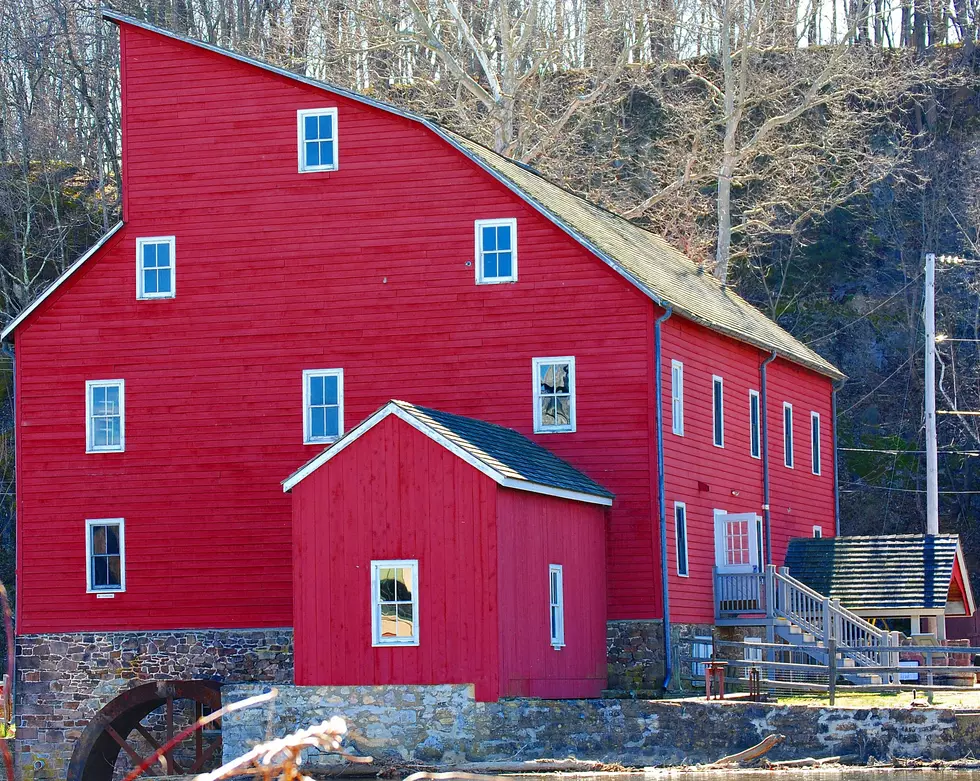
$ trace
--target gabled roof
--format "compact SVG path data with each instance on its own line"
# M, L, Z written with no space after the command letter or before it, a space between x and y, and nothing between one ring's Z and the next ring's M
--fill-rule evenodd
M105 19L138 27L236 60L420 123L462 153L597 256L657 303L707 327L765 350L773 350L784 358L835 379L844 377L835 367L710 275L702 273L694 263L660 237L553 184L524 167L425 118L330 84L307 78L219 47L179 35L109 9L102 9ZM4 330L2 336L7 337L26 316L26 311ZM65 280L62 276L45 295Z
M417 406L394 399L302 467L282 483L284 492L288 492L303 480L389 416L394 415L476 468L502 486L607 506L611 506L614 495L563 460L518 432L498 425L471 418Z
M954 568L959 565L965 583L964 596L968 615L974 612L974 602L958 535L881 535L877 536L843 536L821 539L799 538L790 540L785 560L792 576L820 593L840 601L842 605L852 610L894 610L901 613L917 609L945 610Z

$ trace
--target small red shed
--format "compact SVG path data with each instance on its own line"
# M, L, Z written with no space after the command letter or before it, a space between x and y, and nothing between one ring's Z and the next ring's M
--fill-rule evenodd
M597 697L606 685L605 521L614 496L574 467L512 429L393 400L283 482L292 494L295 682L300 685L474 684L477 699L491 702L502 696Z

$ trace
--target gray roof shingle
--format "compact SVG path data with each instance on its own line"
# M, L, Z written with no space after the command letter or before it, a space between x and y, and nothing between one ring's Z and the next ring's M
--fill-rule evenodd
M805 538L791 539L785 561L791 575L820 593L840 601L843 606L853 610L876 610L945 609L959 545L959 535L882 535L878 536L845 536L817 539Z

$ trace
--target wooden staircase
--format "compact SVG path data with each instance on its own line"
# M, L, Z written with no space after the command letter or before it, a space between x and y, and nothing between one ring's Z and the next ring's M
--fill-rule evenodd
M899 645L897 634L878 629L864 619L840 605L839 601L820 594L792 577L787 569L769 565L763 573L720 573L716 570L714 575L716 614L716 623L720 626L765 626L770 633L769 642L774 642L777 637L789 646L807 655L816 665L828 665L828 643L835 640L837 666L845 680L858 684L882 684L881 675L859 672L862 667L898 666L897 652L878 649Z

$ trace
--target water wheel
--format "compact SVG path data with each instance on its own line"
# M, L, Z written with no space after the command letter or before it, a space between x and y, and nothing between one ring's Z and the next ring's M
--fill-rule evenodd
M220 682L201 681L161 681L144 684L128 690L113 699L93 717L76 743L67 772L67 781L112 781L118 762L126 764L119 768L124 775L186 727L205 714L220 709ZM145 771L145 775L188 775L198 773L220 761L220 727L212 724L205 730L198 730L175 747Z

